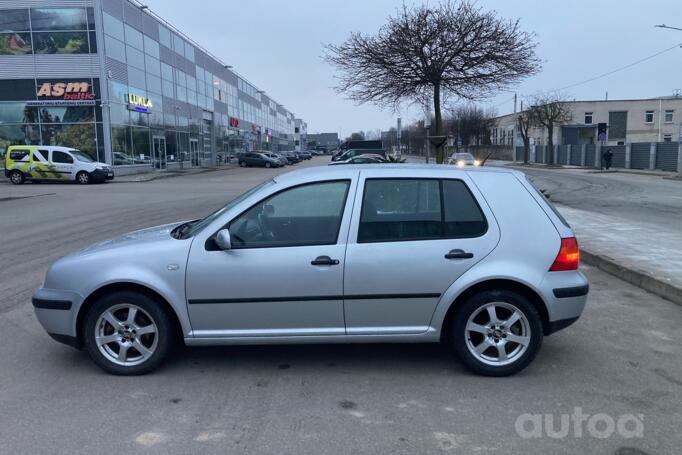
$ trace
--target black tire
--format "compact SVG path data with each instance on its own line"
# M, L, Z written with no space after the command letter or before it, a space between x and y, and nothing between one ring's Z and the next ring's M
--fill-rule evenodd
M104 370L115 375L129 376L146 374L158 368L166 357L175 340L174 325L169 314L160 304L146 295L130 291L121 291L104 296L94 303L85 316L83 324L83 338L84 346L93 361ZM97 324L100 317L104 312L123 304L132 304L142 309L151 319L156 326L156 345L151 356L142 362L134 365L120 365L109 359L103 354L97 344L96 339Z
M271 168L272 166L270 162L266 162L265 165L266 168Z
M12 184L19 185L24 183L26 179L24 173L18 170L13 170L9 172L9 177Z
M468 369L480 375L498 377L508 376L518 373L531 363L539 351L543 340L543 328L541 319L535 306L524 296L508 290L491 290L482 292L471 297L458 308L450 336L456 355ZM472 322L476 322L487 327L490 323L486 324L483 319L490 319L487 307L490 303L495 303L497 308L493 310L500 320L508 319L514 310L520 311L525 320L516 323L511 325L511 330L505 329L495 331L491 330L486 334L465 330L471 316L476 315ZM469 350L481 346L478 341L490 343L490 347L481 353L481 357L487 356L500 358L497 343L502 342L505 356L509 350L509 363L496 365L494 360L479 358ZM525 349L522 344L510 341L506 338L518 334L523 334L523 329L528 337ZM514 351L519 349L514 358ZM485 308L478 313L477 310Z
M84 171L80 171L76 176L76 182L79 184L86 185L92 183L92 177L89 172Z
M247 165L245 161L239 161L239 166L242 167L247 167Z

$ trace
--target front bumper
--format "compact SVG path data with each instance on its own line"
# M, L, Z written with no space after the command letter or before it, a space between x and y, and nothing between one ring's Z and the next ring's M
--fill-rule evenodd
M114 178L114 174L113 170L107 170L97 169L92 172L92 175L95 180L102 181L113 180Z
M44 329L56 340L70 345L75 346L77 337L76 325L77 311L83 299L78 293L70 291L41 288L35 292L32 298L35 313L38 320Z

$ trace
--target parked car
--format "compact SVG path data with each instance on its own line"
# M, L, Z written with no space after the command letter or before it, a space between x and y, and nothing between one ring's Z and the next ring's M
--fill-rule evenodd
M450 158L449 162L460 167L467 166L480 166L481 162L474 157L471 153L453 153Z
M239 166L244 167L256 166L269 168L274 167L281 167L282 165L280 161L274 158L272 158L261 152L246 152L240 156L239 161L238 159Z
M343 161L332 161L329 165L354 164L365 164L382 163L386 163L387 159L380 155L372 154L361 154Z
M276 160L283 166L288 165L289 163L288 159L282 155L272 152L262 152L262 153L271 158Z
M296 153L300 154L303 158L303 159L308 160L312 159L312 155L313 156L310 152L306 151L300 151Z
M93 160L90 156L76 149L56 146L15 146L8 147L5 156L5 175L14 184L23 184L26 180L35 181L74 181L80 184L88 184L98 182L103 182L114 179L114 173L110 165Z
M287 158L290 163L291 164L295 164L300 162L301 160L299 156L292 152L291 152L285 151L287 152L280 152L280 154Z
M493 376L512 375L527 366L538 354L543 337L573 324L584 311L589 282L578 269L579 249L573 232L560 215L520 172L507 169L457 168L405 164L313 167L280 175L253 188L203 219L145 229L100 243L56 261L48 270L42 287L33 294L34 311L45 330L57 341L85 348L96 364L113 374L129 375L147 373L160 365L178 337L190 346L322 342L442 342L452 345L461 362L476 373ZM562 344L569 345L571 337L563 337ZM545 360L557 364L560 356Z
M366 154L372 154L379 155L386 158L386 153L384 150L366 149L349 149L333 156L331 161L342 161L346 160L355 156Z

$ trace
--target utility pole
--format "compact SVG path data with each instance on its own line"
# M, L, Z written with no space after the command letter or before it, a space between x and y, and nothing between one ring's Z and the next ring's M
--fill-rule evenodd
M677 177L682 179L682 130L680 136L678 140L678 173ZM657 28L669 29L673 30L682 31L682 28L670 26L668 26L665 24L662 24L654 26ZM659 104L659 143L660 141L660 124L662 120L660 117L661 113L660 111L661 109ZM660 99L659 102L660 104Z
M517 111L517 94L515 91L514 96L514 113L518 112Z
M431 116L430 112L428 112L425 117L424 126L425 126L426 134L426 139L425 150L426 154L425 161L427 165L429 163L430 147L430 132L431 120Z

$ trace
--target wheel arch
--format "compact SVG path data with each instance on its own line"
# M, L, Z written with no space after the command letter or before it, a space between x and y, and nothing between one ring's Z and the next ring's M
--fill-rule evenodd
M170 303L158 292L148 287L138 283L130 282L115 282L103 286L97 289L87 296L79 308L76 320L76 336L79 346L83 346L83 327L85 316L94 303L103 296L115 292L120 292L124 291L140 293L152 299L161 305L170 317L173 323L173 333L182 338L183 332L179 317Z
M445 340L451 332L455 317L460 305L474 295L484 291L493 290L505 290L517 293L525 297L531 302L538 312L542 323L544 336L549 334L549 315L546 304L538 292L522 282L507 278L500 278L481 281L473 284L457 295L448 308L441 327L441 340Z

